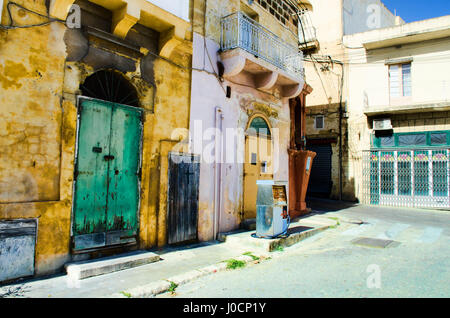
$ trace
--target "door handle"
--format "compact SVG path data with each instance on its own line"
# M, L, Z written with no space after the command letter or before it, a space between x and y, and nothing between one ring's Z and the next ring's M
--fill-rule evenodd
M109 160L113 160L115 157L112 155L105 155L104 158L104 160L109 161Z

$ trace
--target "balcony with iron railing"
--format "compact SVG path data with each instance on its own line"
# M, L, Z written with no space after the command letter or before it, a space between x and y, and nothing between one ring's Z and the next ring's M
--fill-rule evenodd
M297 96L302 90L304 82L303 54L295 47L285 42L273 33L241 12L237 12L222 18L221 24L221 58L224 65L224 77L246 79L249 85L259 89L271 89L278 85L283 97L291 98Z

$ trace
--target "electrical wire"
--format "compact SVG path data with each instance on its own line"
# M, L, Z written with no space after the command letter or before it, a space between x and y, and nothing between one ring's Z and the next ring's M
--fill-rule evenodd
M204 58L203 65L203 69L194 69L192 70L202 71L215 76L218 80L221 87L224 91L225 95L227 93L226 92L222 85L223 79L216 71L212 62L212 60L207 47L206 38L206 27L207 5L207 0L205 2L204 17L203 32L204 32L203 36L204 46L204 52L206 52L206 55L214 72L213 74L205 69L205 55ZM252 88L264 94L266 94L278 99L279 97L274 94L254 87L250 85L245 84L236 82L229 79L226 79L226 81L236 85ZM290 29L289 32L293 33ZM290 0L286 0L284 1L288 1ZM298 37L298 35L295 36Z
M381 55L371 51L367 51L363 50L365 48L361 48L357 51L351 52L346 52L334 54L332 55L336 58L347 64L369 64L365 60ZM426 61L427 60L433 61L434 60L438 60L442 58L447 58L449 54L442 54L438 56L420 58L420 60ZM443 43L433 43L427 45L427 49L431 50L433 48L443 47ZM380 63L384 63L384 59L376 62L371 62L371 64ZM340 44L344 45L343 43Z
M6 7L8 16L10 20L10 26L0 25L0 29L10 30L15 29L38 27L48 25L54 22L57 22L65 24L67 22L64 20L49 17L48 15L44 15L40 13L27 8L15 2L9 2ZM41 23L21 26L14 25L14 20L11 9L11 6L15 6L25 11L36 15L40 17L45 18L49 20ZM172 65L185 70L191 70L195 71L204 72L208 74L213 75L218 79L220 83L220 78L216 72L208 72L205 68L201 69L183 66L167 58L161 56L150 51L147 53L157 58L163 60L167 62ZM212 64L210 58L210 62L212 66Z
M8 30L15 29L22 29L36 27L45 26L55 22L66 24L66 21L57 18L53 18L47 15L44 15L38 12L29 9L15 2L8 2L7 6L6 4L7 12L8 16L10 20L10 24L8 26L2 25L0 25L0 29ZM11 10L11 6L15 6L25 11L33 14L38 16L42 18L48 19L49 20L41 23L19 26L15 25Z
M305 48L307 47L306 42L305 27L304 29L302 17L306 16L303 13L309 10L301 3L297 3L299 4L297 5L290 0L285 0L291 7L294 11L297 16L298 22L297 28L301 27L300 28L303 36L303 43L299 41L299 45L300 44ZM300 6L304 9L301 11L298 10L298 6ZM297 36L298 39L298 33L296 36Z
M207 6L208 0L205 0L204 16L204 20L203 29L204 33L203 36L204 50L203 55L206 51L206 54L210 63L211 67L212 68L214 72L214 76L215 76L219 83L219 85L224 92L225 96L226 95L226 91L223 86L222 84L223 80L215 69L214 65L213 65L211 57L207 46L206 37L206 28ZM205 54L203 57L203 70L201 71L207 71L205 72L212 73L210 72L205 70Z
M343 63L347 65L366 65L385 64L385 59L380 59L377 61L371 62L367 62L367 58L368 59L376 57L374 55L366 56L361 55L356 57L349 56L348 55L346 59L340 60ZM418 64L422 62L434 61L438 61L442 60L442 62L447 62L444 60L450 58L450 54L442 54L438 56L427 57L423 57L416 59L415 60L415 64ZM312 58L307 57L303 59L308 62L316 62L311 59ZM339 58L339 56L343 56L338 54L335 57ZM326 61L322 61L320 62L326 63Z
M0 29L10 30L15 29L38 27L48 25L54 22L57 22L65 24L67 21L50 17L34 11L27 8L15 2L9 2L6 7L7 7L7 11L10 21L10 26L0 25ZM206 5L207 1L205 1L204 31L204 52L206 52L206 55L214 72L211 72L205 69L205 62L203 68L199 68L187 67L179 64L169 59L154 53L150 51L147 53L157 58L165 61L174 66L184 70L190 70L194 71L203 72L207 74L212 75L217 79L225 95L227 93L222 84L223 80L219 75L215 69L206 43L206 13L207 8ZM11 9L11 6L15 6L28 12L49 20L41 23L21 26L15 26L14 20ZM252 86L239 83L228 80L227 81L237 85L244 86L252 87ZM276 97L274 94L258 89L257 90L263 93L271 96Z

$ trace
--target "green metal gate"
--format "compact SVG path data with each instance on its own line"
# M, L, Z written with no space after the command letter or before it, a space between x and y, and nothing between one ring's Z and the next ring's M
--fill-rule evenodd
M395 149L373 150L363 152L363 202L367 204L406 207L419 207L450 208L450 148L434 148L424 149Z
M137 108L104 101L81 98L79 104L79 112L74 191L74 198L72 222L73 250L83 250L121 244L132 244L137 242L140 181L140 164L142 129L142 111Z

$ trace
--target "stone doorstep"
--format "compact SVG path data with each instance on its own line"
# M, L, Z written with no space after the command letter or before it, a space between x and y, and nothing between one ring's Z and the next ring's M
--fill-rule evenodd
M160 256L151 252L136 252L134 253L128 253L116 256L92 260L70 263L65 265L66 272L70 280L81 280L87 278L106 274L152 263L160 260Z

